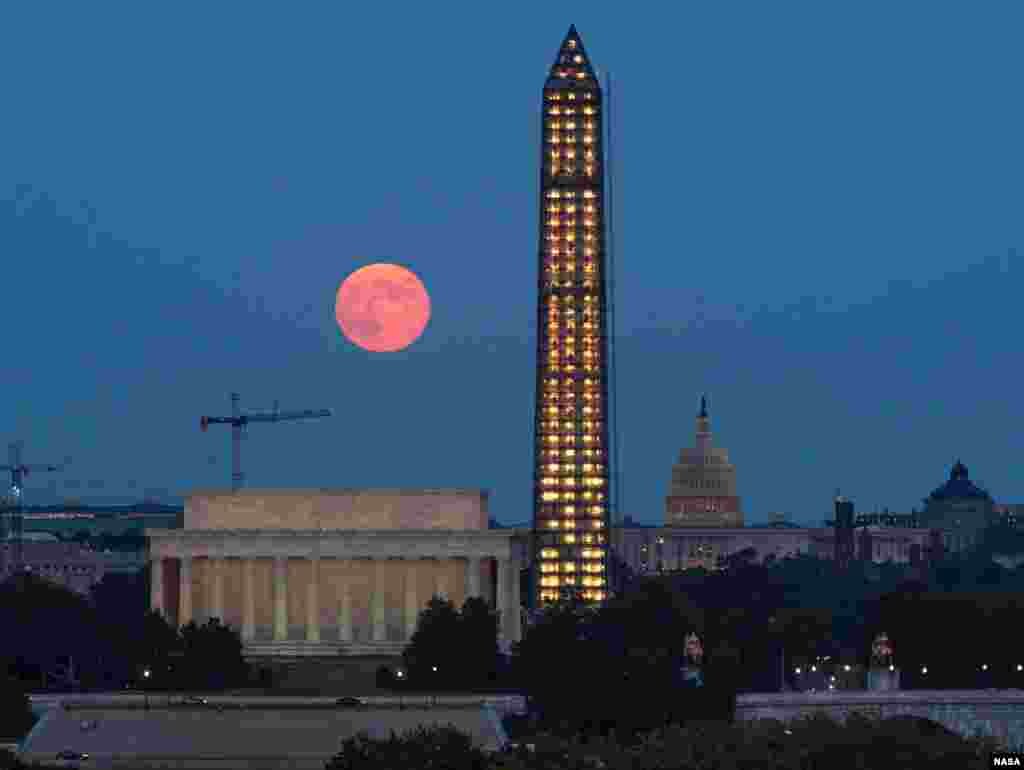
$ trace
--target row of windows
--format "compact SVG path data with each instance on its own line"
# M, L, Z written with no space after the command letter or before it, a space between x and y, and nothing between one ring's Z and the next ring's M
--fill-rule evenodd
M560 233L558 225L548 225L549 229L545 233L547 240L552 241L562 239L568 243L572 243L577 240L576 233L571 231ZM596 244L597 239L597 235L591 232L585 232L582 238L585 244Z
M550 215L561 215L560 219L576 214L578 210L591 218L599 214L598 209L593 198L585 199L582 204L577 204L575 197L562 199L560 194L548 204L545 210Z
M540 579L540 584L544 587L572 586L601 587L605 585L605 578L597 576L564 575L562 576L545 576Z
M588 133L592 133L596 128L595 122L589 118L576 122L574 115L567 115L565 120L559 119L563 116L557 115L545 121L547 129L552 132L575 132L582 130Z
M573 573L580 572L592 574L599 574L605 572L603 560L596 562L584 562L578 565L574 562L540 562L540 572L545 574L560 573Z
M580 432L595 432L601 430L602 423L591 420L584 420L579 423L572 421L561 422L553 421L546 421L541 423L541 429L546 431L555 432L573 433Z
M596 341L602 339L599 325L590 320L578 324L574 314L560 318L547 318L546 330L549 334L545 337L545 341L549 341L553 338L577 338L584 339L591 338Z
M579 107L575 105L569 105L553 104L547 108L547 115L562 118L567 117L574 118L578 115L588 117L594 117L598 115L599 111L599 106L594 104L590 104Z
M603 478L592 476L585 476L579 479L574 475L568 475L560 477L546 476L541 479L541 486L548 487L557 487L574 488L578 486L593 488L603 487L606 484Z
M698 480L694 481L683 482L683 486L694 489L723 489L727 488L727 483L723 481L713 480Z
M589 392L596 393L602 382L595 378L585 378L581 381L574 381L569 378L563 378L565 386L570 384L574 386L583 385L584 393ZM558 388L560 384L560 378L556 377L548 377L544 382L544 386L550 390Z
M579 329L574 321L566 319L561 319L561 324L549 318L546 325L541 329L549 333L543 336L542 343L546 346L562 344L569 345L577 340L581 341L583 347L599 347L598 343L602 341L602 335L600 334L599 317L596 311L585 311L587 318L579 324Z
M579 167L573 164L564 164L550 163L545 166L546 173L551 177L566 176L575 176L581 173L588 177L593 177L597 172L596 164L589 164Z
M550 264L544 269L545 278L555 278L561 275L579 278L578 277L582 276L589 280L591 284L598 276L595 265L591 264L586 264L579 266L575 263L570 262L561 264ZM583 283L584 287L589 282L585 280Z
M589 189L584 189L580 191L573 189L550 188L545 193L545 197L551 200L557 200L563 202L583 201L583 203L597 203L599 200L599 195L595 190Z
M572 306L576 304L576 297L570 295L566 295L561 297L548 297L547 304L549 312L567 312L571 310ZM594 293L593 294L585 295L581 298L584 312L589 309L593 310L599 303L600 297Z
M557 91L548 91L545 95L546 99L551 102L570 101L594 101L592 92L587 91L578 94L572 91L565 92Z
M584 601L591 602L597 602L602 601L607 597L607 593L602 590L588 590L579 591L579 595ZM539 592L539 597L541 602L554 602L559 600L561 594L559 589L547 589Z
M545 503L554 503L560 501L564 503L575 503L575 498L570 491L557 491L553 489L549 489L541 492L541 501ZM596 479L603 482L605 479ZM602 482L601 486L605 485Z
M593 502L604 502L604 493L599 490L586 490L581 492L578 496L572 491L565 492L553 499L545 502L541 507L541 513L549 516L553 516L555 511L569 509L569 513L573 511L575 502L578 499L588 503Z
M566 520L562 521L554 520L548 520L544 522L538 522L538 528L546 529L553 531L562 530L561 541L564 544L573 544L577 543L577 536L587 529L594 531L604 529L604 521L597 519L592 520Z
M600 370L599 362L595 361L585 362L578 367L573 361L566 362L561 364L557 361L549 361L544 369L549 372L562 372L572 374L578 371L590 374L597 374Z
M564 472L574 472L581 471L584 473L603 473L605 469L604 465L591 463L577 464L565 464L551 463L545 466L545 471L549 473L556 474Z
M572 434L566 435L548 435L543 438L543 443L553 446L564 445L568 446L572 445L577 446L596 446L602 443L601 438L603 437L587 434L584 435Z
M574 390L568 389L561 391L555 389L543 390L543 399L546 404L555 404L563 401L566 405L565 409L572 409L576 408L576 394ZM581 399L584 403L584 409L597 411L600 407L601 403L600 395L590 390L581 393Z
M589 308L579 312L571 309L567 312L563 312L560 318L557 312L548 311L547 326L550 327L560 325L564 326L566 332L573 332L582 331L584 335L589 334L600 337L600 315L596 309ZM579 330L576 329L579 324Z
M579 143L586 145L587 154L593 159L594 155L591 149L596 138L589 132L584 132L580 134L558 131L552 131L546 139L549 154L555 158L560 157L575 158L575 151L571 147L565 150L561 150L553 145L575 145Z

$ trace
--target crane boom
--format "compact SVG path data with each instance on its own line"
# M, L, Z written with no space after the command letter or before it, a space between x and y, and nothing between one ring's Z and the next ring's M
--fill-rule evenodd
M287 421L307 419L323 418L332 416L332 411L328 409L322 410L306 410L274 413L254 414L248 415L242 418L245 423L260 422L268 422Z
M233 466L232 473L232 490L237 491L242 485L244 478L241 468L241 441L243 429L250 423L268 423L328 417L333 416L330 409L282 412L277 409L276 403L273 411L268 413L241 414L239 410L240 397L238 393L231 393L232 417L219 417L203 416L200 420L200 428L205 432L210 424L226 424L232 427Z

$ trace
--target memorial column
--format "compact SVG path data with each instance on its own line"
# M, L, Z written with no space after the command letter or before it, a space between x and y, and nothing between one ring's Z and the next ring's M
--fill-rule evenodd
M254 579L255 563L253 559L247 558L242 560L243 578L242 596L243 606L243 618L242 637L243 641L252 641L255 637L255 602Z
M340 588L341 593L338 623L339 630L338 631L339 641L344 642L349 642L353 640L352 620L351 569L347 569L342 581ZM347 566L351 568L351 563Z
M381 643L387 639L386 613L384 587L385 569L385 563L383 559L376 558L372 560L372 577L373 581L371 590L372 594L372 641Z
M447 576L444 570L447 564L446 560L442 559L435 559L433 565L435 569L434 594L442 599L447 599L448 595Z
M186 625L192 621L192 575L191 577L192 558L189 554L180 558L179 579L179 610L177 622L179 626Z
M223 584L225 565L225 559L218 557L209 559L209 565L212 571L213 589L212 605L209 617L216 618L224 625L224 584Z
M466 598L480 597L481 593L480 585L481 579L481 559L478 557L469 557L467 564L466 587Z
M286 641L288 636L287 578L287 557L274 557L274 614L273 619L274 623L273 636L274 641Z
M319 582L320 566L320 557L314 557L310 560L310 578L307 588L306 640L310 642L320 642L320 634Z
M416 629L419 610L417 595L417 576L416 572L421 561L416 560L408 560L406 564L405 577L405 637L407 641L411 639Z
M165 616L164 597L163 562L162 557L155 557L150 559L151 567L151 593L150 606L151 610Z

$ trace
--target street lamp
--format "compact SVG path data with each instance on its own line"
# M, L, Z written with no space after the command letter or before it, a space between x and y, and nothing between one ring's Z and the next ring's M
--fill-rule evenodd
M148 682L151 675L151 671L148 667L143 670L144 686L144 709L149 711L148 686Z

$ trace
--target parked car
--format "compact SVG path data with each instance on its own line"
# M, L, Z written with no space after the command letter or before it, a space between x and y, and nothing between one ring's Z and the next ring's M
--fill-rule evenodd
M72 750L65 750L58 753L56 757L58 767L68 767L77 768L81 762L89 760L89 754Z

